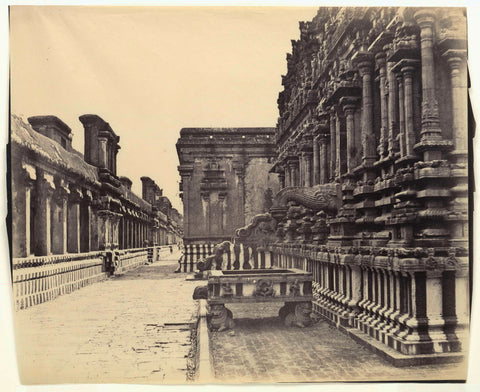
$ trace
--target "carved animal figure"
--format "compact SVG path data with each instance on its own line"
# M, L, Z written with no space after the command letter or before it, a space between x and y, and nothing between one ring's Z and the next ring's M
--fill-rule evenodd
M207 257L203 260L197 263L197 268L201 271L211 270L214 263L217 270L221 269L223 258L223 254L229 250L231 243L228 241L224 241L214 247L213 254Z
M322 210L332 212L332 213L337 211L339 202L338 191L337 185L329 184L324 184L322 185L317 185L313 187L285 187L275 196L274 207L279 207L286 206L288 201L294 201L303 206L311 209L316 212Z
M208 299L208 285L204 285L206 286L198 286L194 289L193 298L194 300L201 299Z
M214 304L209 306L208 307L208 320L209 326L211 330L216 330L220 332L225 330L234 328L233 313L222 304Z
M312 306L311 302L302 302L295 305L293 312L290 312L285 316L284 323L286 327L296 326L302 328L306 327L312 324L313 320L311 319L310 315L312 311Z

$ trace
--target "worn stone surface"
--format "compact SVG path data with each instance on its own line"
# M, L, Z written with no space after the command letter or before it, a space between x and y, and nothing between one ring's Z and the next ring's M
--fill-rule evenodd
M229 304L228 308L233 312L235 327L233 331L211 333L213 361L217 382L231 383L248 382L305 382L366 381L447 380L465 378L466 365L457 364L432 365L401 368L397 368L362 346L322 320L310 327L302 329L285 327L277 317L278 311L282 304L271 303L269 304Z
M271 160L274 156L275 128L183 128L180 132L180 137L176 145L180 163L179 172L182 179L180 186L184 205L184 243L220 242L232 237L236 229L245 225L247 218L256 213L263 212L265 191L270 187L273 192L278 186L278 180L268 172L272 165Z
M268 171L271 169L272 165L271 159L265 158L252 158L246 166L245 175L245 223L247 224L251 222L254 216L268 211L272 205L274 196L278 193L279 189L278 175Z
M191 335L190 324L196 311L196 303L191 296L196 282L185 281L185 275L174 274L179 253L175 252L166 260L143 266L125 274L60 297L55 300L16 313L18 359L22 383L154 383L185 383L187 378L187 367Z

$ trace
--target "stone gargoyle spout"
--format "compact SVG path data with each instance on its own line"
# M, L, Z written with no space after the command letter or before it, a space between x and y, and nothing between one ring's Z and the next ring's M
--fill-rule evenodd
M339 184L324 184L311 187L287 187L278 192L274 199L272 209L277 209L286 207L289 201L293 201L316 212L321 211L335 213L339 208L341 200L341 189Z

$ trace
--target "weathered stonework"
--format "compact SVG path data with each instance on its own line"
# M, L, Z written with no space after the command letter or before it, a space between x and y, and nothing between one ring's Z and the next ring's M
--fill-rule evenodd
M116 155L119 149L119 138L105 121L96 115L86 115L79 117L85 128L85 156L71 148L71 129L56 116L37 116L28 118L29 124L20 117L12 115L11 120L11 240L12 264L16 307L20 308L39 303L104 278L106 274L127 269L147 261L147 246L152 250L161 245L177 243L181 234L181 217L165 197L152 200L148 191L148 184L144 184L144 199L131 192L131 180L116 175Z
M182 179L180 188L184 205L184 244L216 243L233 238L236 228L243 226L248 219L261 212L268 210L272 196L278 189L278 179L269 172L274 154L275 128L183 128L177 143L177 150L180 162L179 172Z
M269 244L274 264L282 268L298 264L314 273L315 310L341 327L357 329L387 346L407 355L422 355L445 359L453 352L461 352L468 320L468 300L461 292L468 292L468 245L467 160L466 22L464 9L420 8L332 8L321 8L311 22L300 22L301 39L292 41L292 53L287 55L288 72L283 78L284 90L279 94L278 103L280 115L277 127L277 155L273 171L279 174L283 187L271 212L277 223L277 240ZM328 209L307 197L319 185L335 184L339 189L338 210ZM312 155L305 153L312 144ZM291 202L285 204L285 194Z

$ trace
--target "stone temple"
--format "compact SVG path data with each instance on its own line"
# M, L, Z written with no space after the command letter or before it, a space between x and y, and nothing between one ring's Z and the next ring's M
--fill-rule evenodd
M11 234L12 274L15 308L20 309L53 299L60 295L101 280L110 274L133 268L149 260L158 259L162 246L181 243L182 229L182 218L152 179L142 176L142 198L131 191L132 180L117 175L117 154L120 150L119 139L108 123L96 115L84 115L79 118L84 127L85 143L84 155L72 148L71 128L55 115L28 117L28 121L12 114L10 131L11 171Z
M282 76L283 89L278 96L279 118L275 129L182 129L177 146L184 206L186 251L183 270L194 270L197 260L212 252L214 243L250 235L240 252L237 242L228 255L228 267L238 269L270 265L281 268L299 268L313 273L313 311L391 358L400 353L425 363L455 358L458 352L466 349L469 313L469 231L467 77L466 65L467 51L465 10L456 8L354 8L324 7L308 22L300 22L300 38L292 41L292 51L287 56L287 74Z

